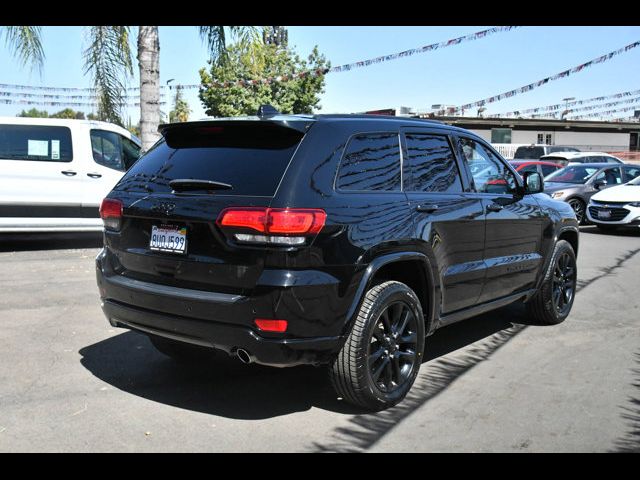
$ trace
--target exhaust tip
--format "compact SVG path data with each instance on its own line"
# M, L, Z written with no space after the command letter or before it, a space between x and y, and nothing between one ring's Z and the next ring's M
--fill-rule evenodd
M236 355L239 360L243 363L245 364L249 364L253 362L253 360L250 354L245 350L240 348L236 350Z

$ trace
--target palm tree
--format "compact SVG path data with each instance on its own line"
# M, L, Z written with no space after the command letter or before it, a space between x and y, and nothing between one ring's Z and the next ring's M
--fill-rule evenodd
M127 79L133 75L133 63L129 40L131 31L130 26L90 26L88 31L89 45L83 53L85 73L91 73L98 98L98 117L122 125L121 108L126 102L126 91ZM140 78L140 126L143 149L148 149L158 138L157 127L160 122L160 94L159 39L157 26L138 26L137 56ZM4 35L6 42L23 65L30 64L41 72L44 61L44 53L41 40L41 26L7 26L0 29L0 36ZM258 40L258 31L255 27L225 26L199 26L200 36L206 45L211 60L223 60L226 56L226 47L227 33L247 45L255 45Z
M84 53L85 65L85 72L91 72L99 100L99 112L102 117L120 123L120 106L125 103L126 80L132 73L132 61L129 43L130 27L126 26L91 27L90 35L91 43ZM157 128L160 121L160 95L159 38L157 26L138 26L137 55L140 78L140 136L144 150L150 148L158 138ZM198 26L200 35L206 45L211 60L223 60L226 56L227 32L241 42L250 45L255 44L258 38L257 28L251 27Z
M12 51L18 58L24 67L30 63L32 68L36 68L41 72L45 57L41 41L41 27L37 26L5 26L0 29L0 37L4 36L6 42Z

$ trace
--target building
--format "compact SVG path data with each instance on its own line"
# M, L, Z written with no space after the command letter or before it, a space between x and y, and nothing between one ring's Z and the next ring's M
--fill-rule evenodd
M631 121L626 122L544 119L463 117L459 116L439 116L431 114L408 114L398 109L386 109L366 113L381 113L395 115L404 115L431 119L470 130L499 148L500 152L508 158L519 145L528 144L543 144L569 146L575 147L583 151L602 151L619 154L623 159L628 152L640 152L640 123ZM627 155L628 159L637 155Z

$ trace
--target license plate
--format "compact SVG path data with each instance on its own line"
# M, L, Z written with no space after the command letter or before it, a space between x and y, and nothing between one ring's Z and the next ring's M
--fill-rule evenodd
M149 247L151 250L182 254L186 253L187 241L187 231L186 227L181 227L169 225L161 225L159 226L153 225L152 228Z
M609 210L600 210L598 213L598 217L603 219L612 217L611 216L611 211Z

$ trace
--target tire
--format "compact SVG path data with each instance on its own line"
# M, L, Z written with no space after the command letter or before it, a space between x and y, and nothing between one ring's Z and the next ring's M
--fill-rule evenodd
M343 347L329 368L330 379L337 394L350 403L368 410L378 411L392 406L400 402L407 394L414 382L422 362L425 333L424 317L419 299L407 285L396 281L388 281L373 287L367 291L353 326Z
M611 232L617 230L617 225L609 225L597 224L598 229L599 229L605 232Z
M564 240L559 240L555 246L551 260L541 286L533 298L526 303L527 310L529 317L537 323L545 325L553 325L558 324L565 320L570 312L575 298L577 279L577 269L575 253L570 243Z
M162 337L153 335L148 335L149 339L155 348L161 353L180 363L197 363L212 357L215 355L213 349L176 341Z
M579 225L585 225L588 221L586 214L586 206L584 202L578 198L572 198L567 201L574 211L576 215Z

